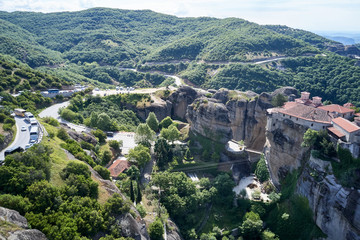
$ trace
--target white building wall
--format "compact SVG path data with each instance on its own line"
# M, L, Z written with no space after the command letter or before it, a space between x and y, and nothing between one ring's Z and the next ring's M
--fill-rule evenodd
M283 121L281 120L287 119L291 120L295 123L309 128L317 131L324 130L328 127L331 126L331 123L321 123L303 119L291 116L281 113L273 113L272 116L273 120L279 119L277 120L279 121Z

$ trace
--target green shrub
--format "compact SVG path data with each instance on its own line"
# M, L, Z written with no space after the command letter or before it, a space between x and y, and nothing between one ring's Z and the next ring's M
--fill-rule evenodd
M106 180L110 180L110 171L104 167L98 165L96 166L95 166L94 170L104 179Z
M262 182L267 181L269 178L269 174L265 161L264 155L262 155L260 160L259 161L256 166L255 174L261 183Z
M3 144L5 139L5 136L1 134L0 135L0 144Z
M60 123L55 118L51 117L45 117L44 120L45 122L51 125L56 127L60 125Z
M15 125L15 120L12 118L9 117L5 119L4 122L6 124L10 124L11 126Z
M149 229L149 233L151 240L162 240L163 238L164 230L163 225L160 219L158 217L155 221L150 224Z
M12 125L10 124L4 124L3 126L3 130L6 131L12 131Z
M4 121L7 117L4 113L0 113L0 123L3 123Z
M81 141L80 144L81 148L89 150L94 150L94 146L92 144L85 141Z
M137 204L136 208L142 218L144 218L146 215L146 210L144 206L140 204Z
M60 128L57 133L57 137L65 141L69 139L69 135L68 134L64 128Z

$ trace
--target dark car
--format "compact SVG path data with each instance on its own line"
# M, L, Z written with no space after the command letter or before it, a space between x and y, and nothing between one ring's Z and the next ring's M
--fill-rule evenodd
M106 135L109 137L113 137L114 135L114 133L112 132L106 132Z

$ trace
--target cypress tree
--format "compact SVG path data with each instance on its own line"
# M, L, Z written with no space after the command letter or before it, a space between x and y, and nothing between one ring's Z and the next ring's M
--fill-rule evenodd
M136 202L139 203L141 202L142 198L142 196L139 182L137 182L137 195Z
M130 198L133 204L134 200L135 202L135 197L134 193L133 184L132 182L134 181L130 180Z

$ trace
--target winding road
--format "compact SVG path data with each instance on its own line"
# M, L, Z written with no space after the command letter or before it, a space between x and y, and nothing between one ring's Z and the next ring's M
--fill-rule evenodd
M15 116L15 121L17 130L15 138L13 142L6 148L2 151L0 153L0 162L4 160L5 159L5 155L4 154L6 150L11 148L22 147L24 150L27 143L28 144L30 140L30 123L25 120L25 118L21 117ZM26 127L26 131L21 131L21 128L25 126Z

